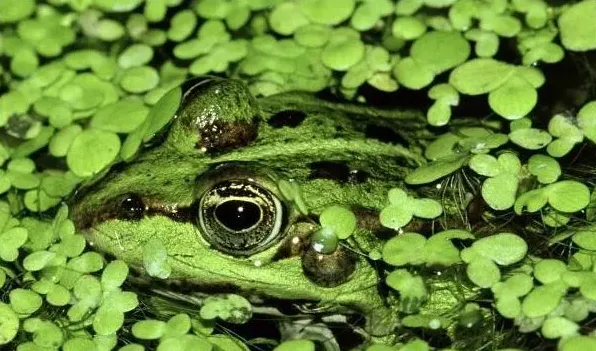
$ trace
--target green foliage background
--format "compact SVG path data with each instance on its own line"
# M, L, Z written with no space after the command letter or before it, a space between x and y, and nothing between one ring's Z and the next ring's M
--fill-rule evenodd
M596 137L595 63L588 61L596 47L596 0L551 3L537 0L201 0L0 0L0 124L2 128L0 189L0 345L21 350L141 350L148 344L163 350L245 350L247 345L229 334L215 332L214 321L246 301L213 301L214 309L201 311L201 318L184 314L145 320L137 294L124 288L129 268L121 261L106 262L101 255L86 248L84 239L75 230L62 201L84 180L98 174L115 162L131 159L156 125L162 125L179 97L169 91L192 75L219 74L244 80L257 97L295 90L318 92L325 90L343 98L363 102L375 96L394 97L405 91L428 97L424 104L429 125L437 128L437 137L424 152L429 162L408 175L406 183L450 185L450 181L470 171L481 183L481 196L490 208L489 217L526 216L541 238L529 242L518 233L500 232L498 227L461 251L450 240L476 238L468 230L444 231L428 239L417 233L403 233L388 240L382 251L369 254L396 268L387 277L387 284L403 296L419 302L429 298L422 279L407 268L425 265L464 265L469 280L492 297L491 306L519 332L542 336L544 344L564 350L596 350L596 338L589 327L596 305L595 252L593 166L573 167L582 149L592 150ZM443 212L438 200L411 198L401 189L392 189L380 219L384 226L399 231L415 217L431 220ZM576 65L585 59L583 85L574 88L571 103L541 109L541 92L556 91L556 98L568 93L565 74L552 74L552 68L571 59ZM445 328L455 321L464 325L480 308L470 303L461 315L449 318L404 310L406 327L434 330ZM351 212L335 208L338 221L322 219L321 243L328 252L350 234ZM450 129L470 101L488 112L477 118L483 127ZM394 345L372 345L368 350L429 350L428 339L397 338ZM276 350L314 350L310 340L286 342Z

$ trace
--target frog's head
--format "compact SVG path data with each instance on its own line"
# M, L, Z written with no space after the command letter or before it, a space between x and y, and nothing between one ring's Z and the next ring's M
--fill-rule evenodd
M398 184L405 170L421 162L421 157L403 146L365 138L365 127L371 117L383 118L361 107L350 107L322 102L313 98L299 95L284 95L256 100L241 82L214 78L196 80L182 88L182 98L177 113L158 143L142 151L134 161L117 165L100 179L79 190L72 203L72 217L78 228L95 248L125 261L148 278L168 283L187 292L232 292L243 295L254 301L293 301L307 312L340 313L356 311L366 315L366 329L373 335L387 334L396 324L395 313L385 302L379 291L380 276L366 253L380 246L374 232L379 228L375 214L384 204L387 189ZM360 226L353 237L331 254L317 253L309 242L310 235L319 228L318 216L325 207L335 204L351 208L358 216ZM299 185L308 214L280 190L280 182L284 180ZM146 248L158 242L168 254L160 269L151 268Z

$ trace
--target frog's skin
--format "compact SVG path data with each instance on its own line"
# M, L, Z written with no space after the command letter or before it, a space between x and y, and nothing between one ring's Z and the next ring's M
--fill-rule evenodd
M253 301L268 300L308 303L311 312L334 313L357 311L366 317L365 331L372 336L388 335L398 324L397 312L378 291L383 280L376 267L381 264L366 257L369 250L380 248L382 241L375 234L381 227L376 219L379 210L386 204L386 194L391 187L400 186L405 172L424 162L419 141L430 135L424 129L424 116L417 113L374 110L366 107L324 102L308 95L285 94L255 100L241 82L214 78L202 78L185 85L181 104L172 122L155 145L144 150L131 162L117 165L103 177L80 190L72 202L72 217L77 227L95 248L125 261L143 274L143 246L151 239L159 239L166 248L171 272L165 281L187 292L231 292L244 295ZM308 243L309 236L318 228L318 216L324 208L334 204L345 206L357 213L359 226L355 234L333 254L318 254ZM234 196L241 201L249 196L260 200L263 217L256 229L242 233L226 232L215 222L207 204L229 201ZM283 198L277 186L282 178L300 185L309 214L301 214L292 201ZM368 137L367 131L389 129L402 144L387 142ZM212 229L205 231L197 217L203 206ZM279 227L277 235L270 231ZM222 206L218 213L226 212Z

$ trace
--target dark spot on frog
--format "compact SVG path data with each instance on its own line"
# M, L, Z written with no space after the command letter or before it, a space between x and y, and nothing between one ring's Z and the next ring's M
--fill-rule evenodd
M369 175L367 172L358 170L351 169L346 163L330 161L311 162L309 165L311 172L309 179L328 179L344 183L352 183L356 184L366 182Z
M317 252L312 248L307 250L302 257L302 266L304 274L309 280L318 285L323 287L330 288L338 286L347 282L352 274L355 270L357 265L357 256L351 251L341 246L331 254L322 254Z
M217 120L202 124L198 127L198 131L200 138L197 143L196 147L207 152L221 151L221 150L246 146L256 139L258 132L258 120L255 116L252 122L223 122Z
M406 140L393 129L388 127L372 124L367 124L365 128L365 137L368 138L375 139L382 142L401 145L408 149L410 143Z
M268 119L268 123L271 127L275 128L279 128L286 127L294 128L300 125L305 119L307 115L305 112L299 110L290 109L284 110L278 112L273 115Z
M388 228L382 226L379 219L379 211L375 209L372 209L360 207L352 207L351 210L356 215L357 221L357 227L370 232L374 234L377 238L388 239L395 236L395 232Z

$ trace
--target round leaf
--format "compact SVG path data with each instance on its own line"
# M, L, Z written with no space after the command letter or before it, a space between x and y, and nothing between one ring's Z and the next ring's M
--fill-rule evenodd
M79 177L88 177L97 174L111 163L116 157L120 148L120 140L116 134L95 129L87 129L77 135L74 140L67 154L67 163L70 169Z
M548 186L548 201L551 206L558 211L570 213L579 211L588 206L590 199L590 192L587 186L582 183L575 181L567 180L555 183Z
M488 93L494 90L506 82L515 73L515 67L511 65L493 59L483 58L469 60L452 71L449 78L449 83L456 88L459 92L470 95L478 95Z
M478 254L493 261L498 264L504 266L510 265L520 261L525 257L528 248L526 242L520 237L514 234L508 233L500 233L479 239L471 246Z

